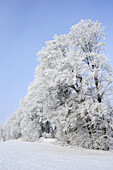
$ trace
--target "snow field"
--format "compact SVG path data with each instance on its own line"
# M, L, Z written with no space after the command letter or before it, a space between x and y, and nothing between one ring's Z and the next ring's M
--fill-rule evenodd
M67 146L59 145L58 143L51 139L44 139L43 141L37 142L25 142L17 140L15 140L4 142L0 142L0 170L113 170L113 152L109 151L98 151L88 150L76 147Z

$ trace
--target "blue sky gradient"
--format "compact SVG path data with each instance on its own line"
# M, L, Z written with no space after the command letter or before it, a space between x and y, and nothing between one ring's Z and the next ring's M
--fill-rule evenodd
M105 33L106 33L107 53L108 56L111 60L111 64L113 67L113 0L0 0L0 121L4 122L9 116L12 113L18 108L19 100L24 97L27 93L27 89L30 83L33 79L34 74L34 70L37 64L36 57L37 59L37 52L45 45L45 41L51 40L55 34L59 35L68 33L71 26L77 23L82 19L90 19L93 21L97 20L103 24L106 28Z

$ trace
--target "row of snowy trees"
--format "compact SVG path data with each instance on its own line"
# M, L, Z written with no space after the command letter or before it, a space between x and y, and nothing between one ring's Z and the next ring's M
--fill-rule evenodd
M87 148L109 150L110 145L112 144L113 132L113 123L112 108L108 104L112 97L112 81L113 83L112 69L109 64L108 58L103 54L106 45L102 42L105 40L104 29L100 23L89 20L86 21L82 20L78 24L74 25L71 30L67 35L55 36L54 40L46 42L46 46L38 53L40 65L36 67L34 80L29 87L27 96L21 101L18 110L9 119L5 124L2 130L2 136L3 140L23 138L22 139L30 141L37 141L41 137L55 137L58 139L73 145L81 146Z

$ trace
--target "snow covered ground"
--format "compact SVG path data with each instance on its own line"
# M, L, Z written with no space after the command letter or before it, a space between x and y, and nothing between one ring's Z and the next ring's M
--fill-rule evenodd
M47 139L42 142L26 142L15 140L4 142L0 142L0 170L113 170L113 152L109 151L110 152L104 151L98 151L88 150L76 147L66 146L62 146L58 144L55 144L53 140Z

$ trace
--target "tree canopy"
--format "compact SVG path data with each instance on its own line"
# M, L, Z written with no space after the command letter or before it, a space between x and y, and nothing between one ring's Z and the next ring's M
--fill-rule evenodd
M36 67L34 80L28 88L28 93L23 100L21 100L19 108L9 119L4 126L3 131L4 140L20 137L25 140L31 141L35 141L42 137L53 137L73 145L81 146L87 148L109 150L112 143L113 131L112 108L107 104L112 94L113 71L109 63L108 57L104 53L106 45L104 42L105 38L104 29L98 21L94 22L90 20L81 20L79 23L73 26L68 34L59 36L55 35L53 40L46 42L46 46L42 48L38 55L38 60L41 64Z

